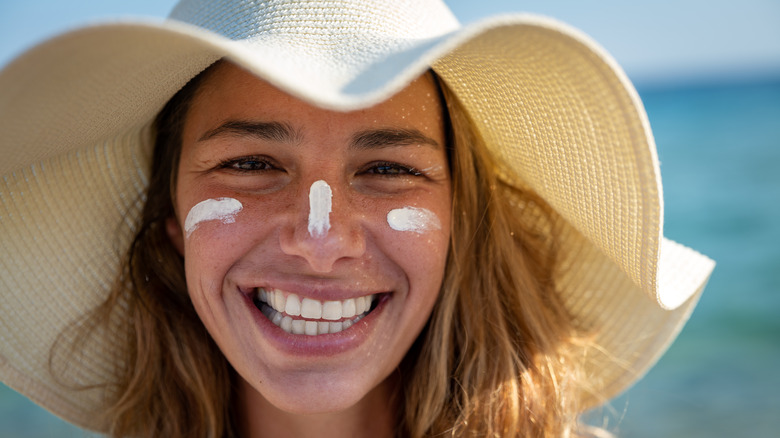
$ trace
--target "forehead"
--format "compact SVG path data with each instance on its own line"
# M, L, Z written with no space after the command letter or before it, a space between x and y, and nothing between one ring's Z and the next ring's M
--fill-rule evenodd
M210 72L205 81L201 85L190 107L190 115L204 116L221 119L240 119L248 116L257 117L271 116L280 117L324 116L337 119L341 118L362 119L372 122L380 123L384 120L425 119L441 119L441 105L438 88L431 73L424 74L388 100L366 109L349 112L341 112L321 109L288 94L230 62L223 61Z

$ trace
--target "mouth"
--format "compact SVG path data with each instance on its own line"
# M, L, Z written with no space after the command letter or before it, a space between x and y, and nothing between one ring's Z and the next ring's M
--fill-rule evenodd
M257 288L252 299L255 306L274 324L289 334L314 336L337 333L346 330L363 318L376 308L379 295L375 294L337 301L322 301L306 297L302 298L295 294L273 289Z

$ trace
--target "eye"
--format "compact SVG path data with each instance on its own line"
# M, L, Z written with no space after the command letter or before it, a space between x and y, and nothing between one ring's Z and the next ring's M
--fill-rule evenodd
M384 176L421 176L422 174L415 168L397 163L389 162L379 162L368 165L362 173Z
M220 163L219 168L241 173L264 172L262 171L278 170L279 168L272 163L271 160L266 157L258 156L249 156L226 160Z

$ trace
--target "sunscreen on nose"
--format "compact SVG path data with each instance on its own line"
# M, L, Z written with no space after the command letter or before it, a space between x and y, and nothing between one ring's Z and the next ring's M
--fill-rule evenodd
M309 207L308 230L310 235L315 238L325 237L330 228L329 217L332 207L332 191L329 185L323 180L318 180L312 184L309 193Z
M195 205L189 212L186 218L184 226L187 238L196 229L201 222L214 220L218 220L225 224L235 222L235 216L243 207L240 201L232 198L218 198L216 199L207 199Z

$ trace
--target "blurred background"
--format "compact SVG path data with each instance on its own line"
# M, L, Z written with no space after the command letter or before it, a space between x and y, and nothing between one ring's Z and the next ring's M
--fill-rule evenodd
M700 303L678 340L645 378L606 408L589 416L594 423L606 425L621 437L776 437L780 435L780 267L780 0L662 0L629 2L618 0L569 1L559 0L449 0L450 6L463 24L503 12L530 12L555 17L584 31L605 47L617 60L635 84L645 104L658 146L665 196L665 235L713 257L719 263ZM98 1L0 0L0 67L37 42L72 27L118 17L165 17L175 2L171 0ZM0 437L84 437L86 433L55 418L0 383Z

